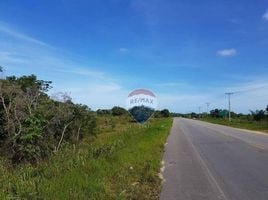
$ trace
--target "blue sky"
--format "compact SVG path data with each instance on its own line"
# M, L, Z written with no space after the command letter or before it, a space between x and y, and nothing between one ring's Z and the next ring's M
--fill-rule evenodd
M9 0L0 2L0 63L5 69L5 75L22 75L35 73L40 79L53 80L53 88L50 93L69 92L75 102L84 103L94 109L101 108L109 108L115 105L125 106L125 100L129 92L138 88L146 88L152 90L158 98L159 108L167 108L177 112L183 112L198 111L199 106L206 112L206 102L211 102L210 108L226 108L228 103L224 92L237 92L233 97L233 111L246 113L250 109L264 109L268 103L268 1L254 0L223 0L186 1L174 0L55 0L38 1L34 0L22 1Z

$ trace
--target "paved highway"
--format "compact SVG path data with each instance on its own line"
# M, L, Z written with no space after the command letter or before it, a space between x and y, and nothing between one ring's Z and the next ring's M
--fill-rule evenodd
M166 144L166 148L163 159L165 161L163 174L164 178L160 200L255 200L268 200L268 135L226 127L199 121L180 118L175 118L171 132Z

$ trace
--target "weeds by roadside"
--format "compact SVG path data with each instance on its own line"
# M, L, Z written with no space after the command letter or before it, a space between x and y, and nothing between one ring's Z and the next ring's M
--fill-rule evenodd
M6 167L6 161L1 159L0 178L0 199L99 199L140 199L158 199L161 181L158 177L160 163L165 141L172 123L172 119L153 119L149 123L142 126L120 118L111 118L99 118L99 132L98 137L88 137L78 146L67 146L60 152L49 159L40 163L36 166L25 165L14 169Z

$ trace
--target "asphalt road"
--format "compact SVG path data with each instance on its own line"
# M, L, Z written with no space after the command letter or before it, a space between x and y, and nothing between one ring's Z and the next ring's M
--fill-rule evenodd
M216 200L220 199L225 200L268 200L268 135L246 131L189 119L175 118L171 132L167 142L163 160L165 162L163 175L164 177L160 200Z

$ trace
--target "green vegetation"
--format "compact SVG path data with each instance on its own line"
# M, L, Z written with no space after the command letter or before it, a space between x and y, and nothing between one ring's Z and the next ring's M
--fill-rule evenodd
M126 115L127 114L127 110L124 109L124 108L117 106L116 106L112 108L111 111L111 112L113 116L117 116Z
M200 118L201 120L213 123L230 126L232 127L253 130L257 130L261 131L268 132L268 107L264 110L262 110L250 111L250 114L244 115L246 114L237 114L233 112L231 112L231 121L229 121L227 117L229 111L225 110L215 109L211 111L209 115L205 113L201 115L197 115L195 116Z
M171 116L171 115L168 109L164 109L160 111L156 111L154 114L154 117L157 118L166 118Z
M97 122L98 132L97 137L91 136L87 136L80 144L66 144L58 153L39 163L35 166L29 165L20 165L15 168L9 167L5 159L0 159L0 199L94 199L98 200L103 199L107 200L112 199L159 199L160 181L158 175L164 144L172 122L171 118L159 119L154 119L142 126L132 122L125 116L99 116ZM38 124L36 121L31 123Z

